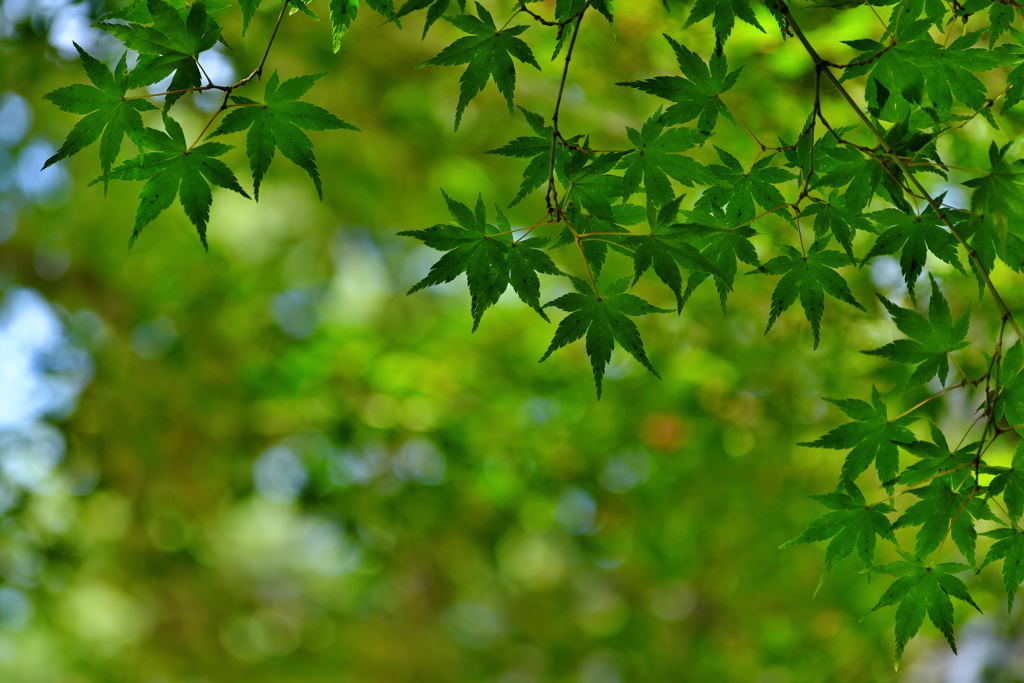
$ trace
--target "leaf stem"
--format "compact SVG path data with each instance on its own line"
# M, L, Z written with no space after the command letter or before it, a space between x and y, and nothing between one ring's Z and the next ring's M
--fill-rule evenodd
M956 389L962 388L968 385L980 383L981 379L972 381L968 380L965 376L965 379L958 383L944 388L919 402L919 403L890 420L890 423L900 419L910 414L935 399L947 393Z
M555 160L558 142L561 137L559 126L559 114L567 80L568 71L584 13L590 7L592 0L588 0L577 16L566 54L552 119L552 139L549 159L548 180L548 187L545 198L549 214L554 213L557 218L562 219L564 215L558 202L557 191L555 184Z

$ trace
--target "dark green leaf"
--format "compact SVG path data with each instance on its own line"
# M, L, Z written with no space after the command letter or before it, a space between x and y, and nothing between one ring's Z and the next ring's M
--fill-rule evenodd
M546 304L544 308L553 306L569 313L560 323L549 347L540 360L544 361L556 350L586 336L586 351L591 361L598 399L602 393L605 368L610 361L612 351L617 343L654 375L660 377L646 355L639 332L629 316L637 316L655 312L669 312L653 306L639 297L625 292L629 282L628 278L611 283L600 296L587 282L570 276L577 291L563 295Z
M979 608L970 596L965 584L953 575L968 569L963 564L947 563L928 566L919 561L911 562L892 562L878 567L877 572L897 575L897 579L881 597L872 612L887 606L897 605L895 633L896 639L895 663L898 669L905 646L918 631L926 614L944 636L955 654L957 650L953 630L953 608L950 596L968 603L980 612Z
M468 64L460 80L460 98L456 110L455 129L459 127L464 110L468 104L485 86L489 79L493 79L500 92L506 99L510 112L512 112L516 78L513 58L540 69L529 46L517 36L526 31L529 26L521 25L498 29L489 13L480 3L476 3L478 18L466 15L448 19L452 24L469 35L457 40L432 59L423 62L417 66L450 66Z
M634 88L676 103L666 110L662 118L664 125L682 124L697 118L698 131L709 134L714 130L719 113L731 119L731 114L718 96L732 88L738 79L740 70L729 72L725 55L717 52L707 64L695 53L665 35L676 55L683 78L675 76L662 76L641 81L617 83L622 86Z
M896 478L899 468L899 457L897 443L908 443L915 440L907 426L918 419L915 415L906 415L890 421L887 414L887 408L877 388L872 387L872 404L855 399L826 399L854 420L839 426L817 440L798 444L803 446L841 450L851 449L843 465L842 479L851 483L874 462L881 481L888 482Z
M947 230L943 228L944 224L936 214L929 210L920 216L910 215L896 209L886 209L867 216L885 230L879 237L862 263L867 263L876 256L892 254L901 251L900 264L912 301L916 301L915 286L930 252L943 261L954 266L962 273L966 273L957 255L957 239Z
M258 201L260 184L278 148L286 158L308 172L322 200L322 186L313 151L313 144L301 129L320 131L335 129L359 130L320 107L309 103L298 101L323 74L297 77L280 83L276 70L267 81L263 104L238 96L232 96L233 107L212 135L216 136L248 129L246 140L246 150L253 176L255 197Z
M172 118L164 116L165 132L145 128L139 135L140 146L152 150L123 163L111 172L111 178L127 180L147 180L140 194L133 233L129 242L129 247L133 245L142 229L179 198L187 216L196 227L204 248L208 248L206 237L206 230L212 198L210 184L234 191L248 197L228 167L217 158L233 147L219 143L207 143L192 147L187 144L181 128Z
M57 162L74 155L100 138L100 161L105 192L109 180L111 167L119 154L124 135L134 139L143 128L140 112L157 109L146 99L126 99L125 95L129 87L126 65L126 53L122 56L113 72L74 43L75 48L81 56L86 73L95 87L78 84L59 88L43 96L64 111L86 115L72 129L67 138L55 154L45 161L44 169Z
M627 128L627 135L638 151L624 158L621 165L625 170L623 181L623 196L626 201L643 184L649 200L657 206L663 206L672 200L674 194L669 177L688 187L692 187L694 183L709 184L711 180L704 167L694 159L681 153L703 143L707 138L706 134L687 128L671 128L666 130L659 110L644 125L639 132L632 128Z
M996 543L991 546L984 561L977 571L979 571L995 560L1003 559L1002 574L1007 595L1007 609L1009 613L1012 609L1016 592L1024 580L1024 532L1017 528L1005 528L986 532L986 536L997 539Z
M857 497L837 492L826 496L811 496L833 511L815 520L799 537L784 544L780 548L832 539L826 550L825 566L816 591L820 588L833 568L856 549L860 560L866 568L872 567L877 538L892 538L891 525L885 513L893 512L892 506L886 503L867 505L859 491L854 487Z
M200 53L213 47L220 37L221 29L215 21L208 16L204 2L195 2L184 18L174 7L163 0L147 0L147 7L153 23L147 27L138 23L118 24L100 21L95 26L109 32L123 42L125 46L147 57L140 60L130 79L130 87L138 87L155 82L174 71L165 101L165 111L189 89L199 87L202 81L197 59Z
M820 343L820 324L824 309L825 293L860 310L865 310L854 298L848 284L834 269L850 264L848 257L840 252L825 249L830 238L825 237L812 245L805 256L793 247L786 245L777 245L784 254L769 261L756 271L776 275L783 275L772 294L770 315L765 332L770 330L779 316L791 306L798 298L812 329L815 349Z
M898 329L909 337L863 353L884 357L893 362L918 365L906 384L906 390L925 383L937 375L940 381L945 385L949 369L948 354L969 345L965 340L970 320L970 310L966 311L954 324L948 305L936 281L932 276L932 295L929 305L929 320L914 310L901 308L880 295L879 299L891 315Z

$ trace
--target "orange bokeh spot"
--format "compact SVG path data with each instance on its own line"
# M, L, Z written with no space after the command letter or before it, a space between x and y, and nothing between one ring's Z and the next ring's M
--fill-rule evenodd
M666 413L657 412L647 415L640 426L640 435L643 442L651 448L664 451L676 450L684 446L688 440L689 430L685 421L677 415Z

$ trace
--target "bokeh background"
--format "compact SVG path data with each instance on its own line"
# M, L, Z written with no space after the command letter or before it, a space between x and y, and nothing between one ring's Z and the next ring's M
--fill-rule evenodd
M821 545L777 551L822 510L805 496L834 488L843 454L797 447L843 420L821 397L868 397L872 383L889 392L906 375L858 352L896 338L873 293L907 302L896 262L884 258L849 277L868 314L828 301L822 346L813 352L807 323L793 311L766 337L767 280L740 277L725 318L708 283L680 315L648 316L640 325L660 382L617 350L599 403L581 343L537 365L554 329L508 294L473 335L464 281L405 297L438 254L394 234L448 220L440 188L464 202L508 203L518 188L521 162L484 153L529 130L491 86L468 108L459 133L451 131L461 69L415 68L459 35L441 22L421 41L422 18L384 27L366 8L336 55L327 25L296 14L285 21L268 63L284 77L327 72L307 98L363 130L313 134L326 195L321 203L304 173L277 156L257 204L226 192L215 193L207 254L178 206L166 212L127 250L139 184L88 185L98 172L95 148L40 173L74 121L41 98L52 89L84 80L71 41L112 64L118 45L88 25L115 4L58 0L2 0L0 14L0 679L6 683L534 682L729 681L761 683L1021 680L1020 619L1006 615L997 570L968 580L986 616L959 613L961 656L954 659L930 623L911 644L899 675L892 669L892 609L866 616L886 586L844 562L814 596L823 560ZM602 19L584 25L563 108L564 130L591 134L595 148L625 147L625 125L639 128L660 102L613 83L675 72L660 33L670 33L706 56L715 44L707 22L684 30L686 6L653 1L621 3L614 35ZM813 68L796 44L783 42L760 7L765 33L739 25L726 53L745 75L725 100L768 143L796 137L813 101ZM227 42L201 59L213 78L233 82L258 61L278 8L267 2L243 39L236 10L223 14ZM838 40L879 35L871 12L804 9L800 15L827 55L851 56ZM526 33L545 70L521 69L516 102L549 116L559 79L550 37L534 28ZM973 123L944 143L944 153L980 164L988 139L1011 140L1014 120L999 133ZM973 341L991 345L993 322L973 282L944 282L955 314L974 300ZM963 432L976 398L958 394L926 408L926 415ZM749 164L758 151L742 129L725 122L713 141ZM199 132L219 98L177 107L188 134ZM544 200L536 194L509 213L520 226L540 219ZM658 283L640 283L639 294L668 307L672 294ZM783 226L766 223L759 247L790 238ZM1010 273L995 274L1013 307L1022 296ZM238 148L227 157L245 184L246 161ZM559 262L572 273L581 267L569 251ZM489 3L503 18L511 2Z

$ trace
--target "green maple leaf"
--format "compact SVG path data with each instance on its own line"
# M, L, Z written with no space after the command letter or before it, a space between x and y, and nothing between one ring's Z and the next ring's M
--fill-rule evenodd
M566 154L557 166L559 176L566 188L565 194L563 198L565 202L577 202L594 216L609 223L616 223L616 217L612 208L611 201L622 196L623 190L623 177L608 174L627 153L622 151L602 154L590 154L568 149Z
M616 83L621 86L634 88L676 103L666 110L662 117L664 125L682 124L697 119L697 129L708 135L713 131L720 113L732 121L731 115L719 96L733 87L738 79L741 69L729 73L727 60L723 53L716 52L706 64L698 55L678 43L669 36L664 35L676 54L678 64L684 77L672 76L662 76L640 81Z
M991 495L997 495L1002 494L1007 511L1015 523L1024 513L1024 441L1020 441L1017 445L1010 468L999 468L996 475L989 484L988 490Z
M633 256L628 247L622 246L630 232L616 222L604 220L582 212L575 204L570 203L565 212L565 220L573 226L581 238L580 245L594 279L599 279L610 249L621 253L629 258ZM577 239L569 229L565 227L555 244L559 245L572 243Z
M357 16L359 8L359 0L330 0L329 5L329 13L332 29L332 44L333 50L336 54L340 49L342 39Z
M530 239L513 242L510 226L501 211L497 210L499 226L489 225L482 197L479 198L474 211L443 193L452 216L456 219L457 225L441 224L419 231L405 231L397 234L419 239L431 248L446 252L431 268L427 276L408 290L410 294L432 285L450 282L465 272L471 297L471 312L474 322L473 331L477 329L485 311L498 300L510 284L522 300L547 319L539 300L540 285L537 273L557 275L562 274L547 254L541 250L548 242L543 239Z
M788 166L801 174L801 182L808 170L812 171L810 187L816 187L816 180L829 173L842 163L860 159L864 156L858 151L841 144L837 141L836 136L842 137L857 128L853 126L835 128L836 135L827 132L812 142L812 126L816 120L814 113L805 122L801 137L794 144L780 137L779 141Z
M110 33L123 42L126 47L139 52L141 56L129 79L130 88L139 87L160 81L173 72L174 76L169 85L164 107L165 111L189 89L199 87L202 81L198 63L198 54L213 47L220 38L222 28L207 14L204 2L193 3L184 19L172 5L162 0L147 0L147 8L152 19L152 26L145 26L137 23L119 24L101 21L93 25Z
M879 162L855 150L842 147L830 155L835 161L828 170L823 169L816 185L834 188L847 188L842 193L844 207L852 215L860 215L877 192L885 174L885 170ZM815 155L815 164L819 162L819 157Z
M986 88L975 74L996 68L1003 62L996 54L988 50L972 48L980 38L980 32L968 33L944 48L933 40L928 33L933 23L926 18L912 22L904 22L899 29L899 42L888 49L879 43L867 40L857 41L857 47L866 48L857 60L867 62L844 70L843 81L870 73L866 93L869 107L875 116L881 116L888 103L895 114L889 120L900 120L910 114L910 104L920 104L925 93L939 111L949 111L955 99L974 111L981 111L991 122L992 116L985 106L987 102ZM889 102L892 94L898 95L905 102Z
M126 99L125 94L129 88L126 64L127 53L123 54L113 72L75 43L75 47L81 56L86 73L95 87L79 84L62 87L48 93L44 97L66 112L86 115L72 129L58 151L44 163L44 169L61 160L70 157L100 139L100 158L105 192L107 187L111 168L119 153L124 136L135 138L143 126L140 112L157 109L146 99Z
M1009 613L1012 609L1016 592L1024 579L1024 532L1017 528L1005 528L984 532L984 535L998 540L990 548L984 561L978 569L978 573L992 562L999 559L1003 560L1002 574L1007 595L1007 609Z
M342 39L358 15L360 0L330 0L329 7L329 12L332 28L332 40L333 50L336 54L340 49ZM369 6L387 19L395 21L396 17L392 0L366 0ZM243 36L248 20L244 18L243 29Z
M322 186L313 151L313 144L301 129L316 131L339 129L358 131L356 127L343 121L320 107L299 100L323 74L296 77L280 83L276 70L267 81L263 104L238 96L231 97L234 106L210 137L247 130L246 151L253 176L255 197L258 201L260 185L277 149L288 159L307 172L313 181L319 196L322 200Z
M1012 233L1007 232L1001 234L989 216L970 213L965 220L959 221L957 227L963 237L978 256L986 273L991 272L997 258L1018 273L1024 271L1024 240ZM980 297L984 297L985 281L975 262L971 258L970 263L978 281Z
M1019 340L1006 353L998 365L998 383L1001 388L997 397L995 409L997 419L1005 418L1019 433L1024 426L1024 351Z
M643 184L648 198L656 206L662 206L672 201L674 195L669 177L688 187L692 187L694 183L708 184L710 179L703 166L692 158L681 153L703 143L708 135L689 128L671 128L666 130L659 110L643 126L640 131L627 127L627 136L637 150L624 159L621 165L625 170L623 178L623 195L626 200Z
M249 23L263 0L239 0L239 4L242 11L243 24L242 33L243 37L246 34Z
M902 471L895 481L883 482L887 487L895 484L914 485L933 479L951 478L954 474L973 462L977 454L978 443L970 443L955 451L951 450L942 432L932 423L930 427L933 442L918 440L907 443L898 443L899 447L921 459Z
M861 215L854 215L844 203L840 203L840 196L846 194L834 189L826 202L810 196L811 202L801 211L801 218L813 217L813 227L817 240L832 234L843 248L850 259L854 259L852 244L854 238L858 230L872 232L872 227L868 220Z
M597 10L605 17L610 24L614 22L612 13L614 0L594 0L588 3L587 0L556 0L554 16L557 22L567 23L574 17L581 14L588 5ZM567 31L562 31L564 36Z
M839 492L811 497L832 511L813 521L800 536L782 545L780 549L802 544L832 539L826 550L825 565L815 593L819 590L832 569L856 549L859 558L866 568L872 567L877 538L892 538L891 524L885 513L893 513L893 507L885 503L867 505L862 494L855 486L850 486L850 494Z
M772 293L770 314L765 333L769 331L782 313L792 306L798 298L812 329L815 350L820 343L820 324L824 309L825 293L860 310L866 310L855 300L847 283L834 269L850 264L849 258L841 252L825 249L829 241L828 236L813 243L805 256L789 245L777 245L784 254L769 261L754 271L783 276Z
M554 16L555 20L559 22L565 22L583 11L587 4L586 0L556 0Z
M599 295L593 287L578 278L570 276L576 291L561 296L545 304L545 308L553 306L569 313L560 323L548 348L539 362L544 361L556 350L586 336L586 351L591 361L598 398L602 395L604 373L616 343L622 347L656 377L661 378L647 357L639 331L629 316L637 316L655 312L669 312L668 310L655 307L642 299L625 291L629 284L629 277L612 283Z
M530 160L523 174L523 179L519 190L509 207L518 203L530 193L540 187L548 178L553 135L552 128L544 125L543 117L522 107L519 107L535 136L520 136L500 148L490 150L485 153L526 159ZM566 159L566 149L560 145L555 148L556 159L563 164Z
M908 338L894 341L879 348L862 352L871 355L881 356L893 362L918 365L908 380L905 391L925 383L937 375L941 383L945 385L949 370L948 354L970 345L965 339L970 324L970 313L969 309L954 323L951 316L948 304L941 292L935 279L931 276L932 290L928 320L915 310L902 308L878 294L879 299L889 312L897 326Z
M646 235L632 235L623 239L624 243L634 247L634 285L649 268L653 267L655 273L675 294L677 302L677 312L681 312L684 303L680 267L713 275L724 281L728 281L727 276L721 271L696 248L685 241L688 236L684 226L675 223L676 215L683 197L679 197L663 207L652 225L652 232Z
M1000 113L1001 115L1006 113L1009 109L1020 103L1024 97L1024 62L1020 62L1006 75L1006 84L1008 89L1004 97ZM1013 37L1018 46L1024 46L1024 37L1017 32L1013 32Z
M687 214L690 222L684 224L686 239L702 250L702 255L717 268L719 274L714 279L718 291L723 314L727 313L727 301L740 261L753 266L761 266L756 249L749 239L758 233L747 225L732 228L723 210L710 203L705 207L707 211L694 211ZM709 272L698 270L691 270L682 298L684 304L698 287L710 276Z
M688 27L704 19L714 13L714 18L712 23L715 33L717 46L722 47L732 32L736 17L764 33L765 31L758 21L749 0L697 0L692 9L684 28Z
M517 37L529 27L521 25L498 29L489 13L480 3L476 3L478 18L467 15L446 18L450 23L469 35L455 41L435 57L419 64L417 68L425 66L450 66L468 64L460 80L460 98L456 110L455 129L459 127L464 110L470 101L482 91L489 79L493 79L499 91L506 99L510 113L514 111L513 102L516 79L513 57L540 70L531 50L523 40Z
M907 443L915 440L914 435L906 426L919 419L913 415L906 415L890 421L887 415L887 409L879 390L872 386L872 404L856 399L825 399L854 420L837 427L815 441L798 443L802 446L842 450L850 449L843 466L841 477L843 481L852 482L874 462L881 482L888 482L896 478L899 468L899 457L897 443Z
M970 206L972 212L985 215L996 228L1000 241L1005 242L1008 229L1010 225L1024 219L1024 160L1020 159L1009 161L1005 158L1009 149L1009 144L999 148L993 141L988 151L992 170L987 176L972 179L962 182L966 186L974 188L971 198Z
M955 488L948 477L931 481L928 486L911 489L907 492L922 499L910 507L893 525L893 530L906 527L921 526L916 538L915 553L919 558L936 551L948 533L971 565L975 565L975 551L977 535L975 528L975 518L993 518L984 501L977 497L972 485Z
M208 249L206 230L212 198L210 184L234 191L248 198L229 168L217 158L232 148L228 145L211 142L192 147L186 142L182 129L173 119L164 115L165 132L147 128L139 132L139 145L152 151L126 161L111 172L111 178L127 180L147 180L140 194L133 233L128 244L131 248L142 229L179 198L187 216L196 227L204 248Z
M427 11L423 33L424 38L432 25L439 19L443 17L448 8L452 0L407 0L397 12L393 13L391 19L396 21L412 12L426 9ZM466 5L465 0L458 0L459 9L464 13Z
M750 170L746 171L736 158L716 146L716 150L724 165L711 165L706 168L716 184L705 192L706 198L718 206L726 207L727 217L734 222L748 222L756 217L755 203L766 211L782 207L787 202L775 185L792 180L796 176L787 170L771 166L774 154L759 159ZM781 215L789 215L783 209Z
M863 260L862 265L877 256L892 254L901 250L900 264L911 299L916 302L915 286L930 252L962 273L966 273L957 255L957 240L951 233L943 228L944 224L931 209L917 217L896 209L886 209L868 214L869 218L886 230L879 236L869 253Z
M970 596L965 584L953 575L969 568L959 563L944 563L927 566L912 557L910 561L890 562L877 568L877 572L894 575L898 577L881 597L872 612L888 606L897 605L895 632L896 641L895 662L898 669L906 645L920 629L926 614L944 636L955 654L956 648L953 627L953 607L950 598L953 597L968 603L980 612L980 609Z

